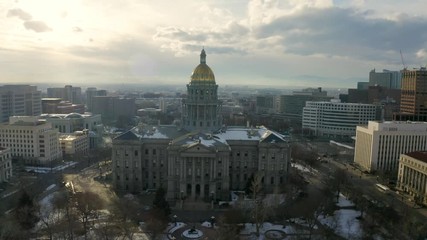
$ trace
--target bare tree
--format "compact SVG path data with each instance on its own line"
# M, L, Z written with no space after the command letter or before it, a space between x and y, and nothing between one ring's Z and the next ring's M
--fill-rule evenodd
M253 196L254 206L251 212L256 228L256 235L259 236L259 231L265 219L266 215L265 207L262 201L262 199L258 199L260 193L262 189L262 179L263 177L259 171L258 173L254 175L254 178L251 185L250 190L251 191Z
M238 239L242 226L241 224L245 222L245 218L243 213L241 209L232 209L230 210L225 212L219 217L218 224L221 226L218 230L218 240Z
M98 218L98 210L102 209L103 205L103 200L96 193L90 192L83 192L75 195L76 210L83 227L84 235L85 239L87 239L87 235L88 225L89 221L94 218Z
M164 212L160 209L153 209L155 208L151 209L148 215L148 219L145 223L145 225L146 231L150 233L153 240L155 240L159 237L161 233L163 233L167 226L168 222L168 220L166 216L165 218Z

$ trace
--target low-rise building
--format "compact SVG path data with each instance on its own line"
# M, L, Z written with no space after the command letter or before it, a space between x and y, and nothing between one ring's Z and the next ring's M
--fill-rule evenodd
M395 173L398 169L400 155L415 151L422 151L427 150L427 122L405 122L389 121L385 122L373 121L369 121L368 126L358 126L356 130L356 138L354 162L367 171L372 172L378 171L383 172L390 172Z
M423 151L417 151L401 155L399 163L398 180L397 185L398 189L408 193L412 196L415 201L427 205L427 152Z
M43 113L52 114L62 114L79 113L83 114L85 111L85 105L83 104L74 104L68 101L65 101L60 98L42 98L42 111Z
M41 120L37 117L24 116L14 117L10 117L9 123L0 125L0 147L10 148L10 152L13 157L23 159L28 164L43 165L47 165L53 162L53 161L62 159L62 153L59 142L59 134L58 130L53 128L51 123Z
M95 147L102 142L102 136L104 127L102 123L101 116L100 114L84 113L86 114L73 113L69 114L42 114L40 117L51 123L54 128L58 129L60 133L72 133L76 131L82 131L86 129L90 131L89 138L89 146L91 149Z
M88 134L89 134L88 130L84 130L86 131L77 131L72 134L64 134L60 135L59 140L60 142L63 155L67 155L71 156L80 155L87 153L88 153L89 147L89 139Z
M3 182L8 181L12 175L12 160L9 148L1 147L0 148L0 183Z

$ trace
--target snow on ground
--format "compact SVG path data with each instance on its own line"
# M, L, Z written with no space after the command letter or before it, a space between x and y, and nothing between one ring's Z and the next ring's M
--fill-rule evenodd
M326 225L332 229L335 229L335 233L347 239L354 239L354 238L358 239L362 237L363 233L359 220L356 218L360 216L361 212L354 209L339 209L334 212L334 216L320 216L318 220L324 225ZM344 195L340 194L338 203L337 204L338 207L355 207L354 203L347 199Z
M340 192L338 203L336 205L341 208L346 207L353 207L356 205L348 199L341 193Z
M261 225L259 231L261 236L262 235L268 231L275 230L284 232L287 234L292 234L297 232L294 227L293 227L289 225L286 226L274 224L267 222L266 222ZM240 233L240 234L247 235L251 234L252 233L256 233L256 225L252 223L246 223L245 222L244 227Z
M362 232L359 220L355 218L360 216L360 212L352 209L341 209L334 212L334 216L322 216L318 219L322 224L326 225L332 229L335 229L335 233L344 238L349 239L358 239L362 237Z
M291 163L291 166L298 169L299 170L303 172L308 172L310 173L317 172L317 170L310 167L306 167L298 163Z

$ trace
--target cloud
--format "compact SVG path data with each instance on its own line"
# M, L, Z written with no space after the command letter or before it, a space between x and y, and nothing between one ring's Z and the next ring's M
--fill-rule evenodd
M396 60L398 60L398 53L400 49L413 54L419 49L427 43L427 34L420 34L414 37L413 33L427 28L427 23L426 19L413 17L402 18L397 21L375 18L371 18L371 12L360 12L354 9L330 8L325 8L319 9L309 8L290 15L283 16L261 26L253 31L257 38L266 38L277 37L276 43L282 45L286 52L301 55L323 55L329 57L349 57L359 59L379 60L391 57L390 54L396 54Z
M15 9L9 9L7 15L7 17L17 17L24 21L28 21L32 19L32 16L28 13L24 11L23 10L18 8L13 8Z
M32 30L38 33L43 32L53 31L52 30L52 29L46 25L43 21L28 21L24 22L24 27L29 30Z
M73 32L82 32L83 30L79 27L75 26L77 27L74 27L72 28Z

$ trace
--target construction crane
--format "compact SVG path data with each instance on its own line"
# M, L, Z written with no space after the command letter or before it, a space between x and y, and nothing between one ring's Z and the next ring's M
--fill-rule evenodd
M404 69L402 70L406 70L407 68L406 64L405 66L403 55L401 50L400 49L400 53L402 64Z

